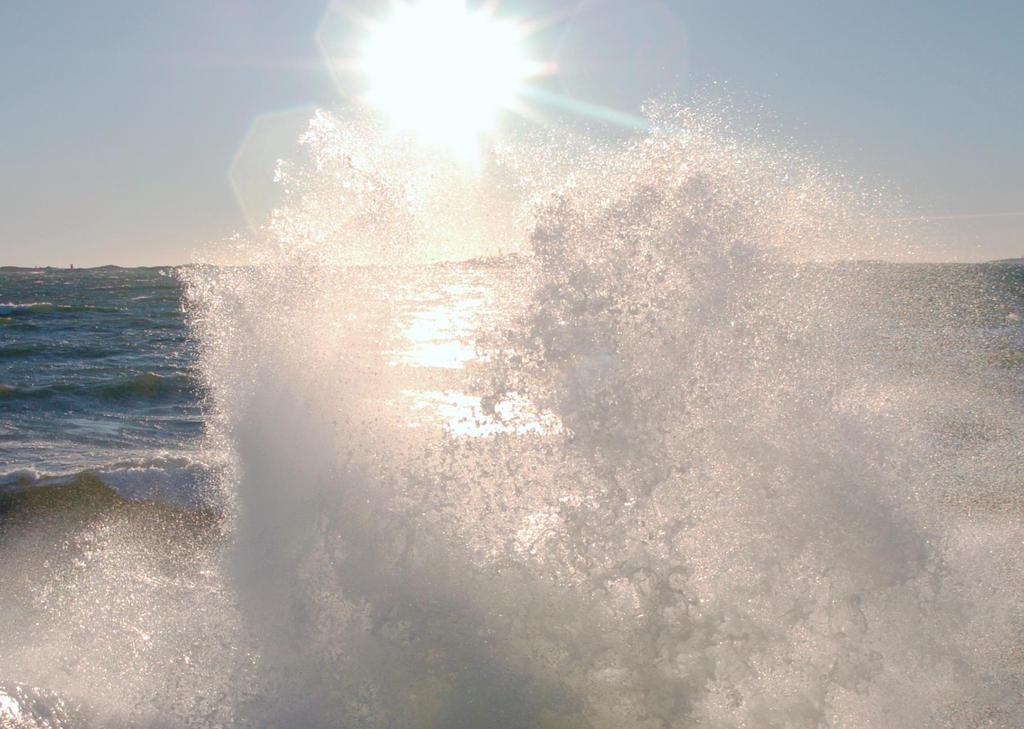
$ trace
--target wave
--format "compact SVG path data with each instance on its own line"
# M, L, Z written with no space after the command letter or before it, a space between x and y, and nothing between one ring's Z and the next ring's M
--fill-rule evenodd
M31 357L48 352L48 348L43 345L14 345L12 346L0 347L0 359L17 359Z
M194 394L196 387L196 380L186 375L161 375L151 372L147 372L123 380L98 387L96 391L102 398L114 400L135 399L155 399L180 394Z
M86 482L109 489L121 498L136 501L149 501L187 508L206 508L214 502L209 486L223 465L212 459L188 455L167 454L93 464L62 472L47 472L32 468L20 468L0 474L0 493L14 494L30 489L72 486Z
M440 217L466 219L467 197L416 177L418 166L394 164L401 150L325 114L314 119L306 139L311 158L283 169L288 191L257 267L189 272L189 305L215 413L210 432L237 463L224 485L236 512L230 575L262 659L248 721L256 725L331 724L446 727L558 725L594 728L784 726L976 726L986 717L1019 726L1024 707L1011 697L1024 668L1005 648L1019 629L1024 587L1014 573L1021 528L1005 516L1021 506L1018 480L1024 424L1019 392L955 326L978 306L972 281L934 297L884 265L859 273L821 263L901 247L901 231L886 226L888 198L857 189L800 155L736 133L711 113L667 109L645 137L611 145L560 140L504 149L501 171L525 201L527 272L500 276L501 297L522 306L481 336L473 384L488 415L501 420L501 404L512 401L558 425L524 438L508 433L438 440L408 431L386 390L389 375L368 364L347 368L346 352L360 346L357 324L386 309L393 271L366 271L376 286L344 283L330 264L379 244L389 260L422 260L432 238L420 232ZM433 184L426 212L400 193Z
M28 321L24 317L0 316L0 326L7 328L14 331L34 331L38 329L36 325Z
M231 647L239 639L229 596L220 583L217 562L223 540L222 514L209 508L183 508L172 503L126 498L93 473L81 473L59 484L46 484L0 493L0 564L4 578L0 598L3 625L0 641L0 727L71 729L146 729L189 725L210 712L199 703L169 698L187 685L186 693L197 696L211 689L224 696L232 677L215 678L211 664L227 666L241 659ZM148 665L152 660L169 667L178 677L166 704L154 698Z
M60 342L50 342L37 344L22 344L0 347L0 360L4 359L13 360L43 356L55 356L67 359L81 360L86 359L101 359L117 354L117 351L100 347L78 346L69 346Z
M108 313L119 312L123 310L115 307L106 307L82 304L57 304L50 302L13 303L9 302L0 304L0 317L13 317L33 315L60 313L101 312Z
M69 476L64 484L14 473L13 498L43 506L0 556L0 573L18 582L0 595L10 642L0 632L0 675L84 698L133 726L309 727L655 729L762 727L1020 727L1023 723L1021 474L1024 406L1018 383L955 325L980 307L975 285L919 294L911 279L880 265L860 275L807 263L847 255L861 242L900 248L899 232L879 229L887 205L800 156L733 132L712 114L676 109L656 116L649 135L613 144L557 139L496 152L495 204L382 136L320 113L303 140L309 157L279 168L287 193L247 268L193 267L183 272L207 404L207 450L224 459L207 475L223 502L224 539L207 551L193 548L206 533L102 484L121 474L138 484L132 467ZM412 427L400 402L404 373L389 366L380 324L390 320L403 273L397 266L341 272L338 260L430 261L445 220L505 225L499 210L524 223L525 270L499 269L490 284L509 307L483 323L463 389L494 422L543 414L538 429L489 428L460 433ZM439 267L408 284L429 291L456 290L458 269ZM88 514L71 531L55 513Z
M61 398L82 398L121 402L134 400L147 401L159 401L172 399L178 397L194 397L198 389L198 384L195 379L187 375L162 375L152 372L148 372L113 381L90 384L58 383L46 386L33 388L19 388L9 385L0 385L0 402L26 402L43 401Z

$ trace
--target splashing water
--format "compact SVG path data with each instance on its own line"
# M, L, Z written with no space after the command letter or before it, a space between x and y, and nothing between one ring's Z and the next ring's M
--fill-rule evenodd
M87 677L63 689L75 697L99 696L117 722L160 726L159 712L199 726L528 728L823 727L1015 727L1024 721L1020 555L1024 412L1020 371L993 356L999 336L1024 304L1019 277L994 280L985 271L845 261L902 247L900 233L884 226L886 199L857 190L794 154L750 141L707 112L665 109L653 113L650 134L618 145L563 139L508 146L471 174L321 113L305 138L308 157L280 170L287 197L262 238L247 242L250 267L195 267L188 272L189 311L207 389L210 448L229 456L215 500L226 516L187 582L151 599L156 613L197 589L207 590L200 616L144 616L165 647L145 650L144 677L120 694ZM510 250L518 237L523 254L484 264L410 265L493 246ZM198 664L183 666L171 646L189 639L203 646ZM127 648L104 646L111 659Z

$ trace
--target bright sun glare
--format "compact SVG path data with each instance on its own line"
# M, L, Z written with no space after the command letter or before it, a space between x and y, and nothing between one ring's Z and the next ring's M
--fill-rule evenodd
M513 106L526 80L537 73L537 65L526 58L523 49L524 30L518 23L496 17L490 9L470 10L464 0L416 0L399 2L388 17L372 25L358 64L367 81L367 100L382 110L396 126L411 131L431 142L440 142L463 150L474 144L480 135L492 127L500 111Z

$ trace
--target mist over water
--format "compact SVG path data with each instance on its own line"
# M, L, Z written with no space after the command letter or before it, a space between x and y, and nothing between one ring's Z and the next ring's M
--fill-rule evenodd
M617 143L560 138L503 146L471 171L393 142L366 126L319 114L304 141L308 156L280 168L286 199L263 234L244 242L250 267L194 266L185 273L189 317L207 400L207 449L224 459L199 511L170 517L147 505L119 504L103 532L89 526L88 557L72 588L94 569L118 589L104 596L76 587L48 641L22 636L20 645L57 645L79 625L94 639L76 658L91 668L72 680L22 654L0 659L0 677L52 690L115 725L160 726L529 728L1014 727L1024 724L1023 586L1020 579L1024 412L1020 359L1021 276L1013 270L843 262L905 249L900 231L886 227L890 201L695 110L662 109L645 136ZM480 249L527 253L482 264L421 265ZM118 682L119 665L132 667L134 683ZM122 637L141 628L149 640Z

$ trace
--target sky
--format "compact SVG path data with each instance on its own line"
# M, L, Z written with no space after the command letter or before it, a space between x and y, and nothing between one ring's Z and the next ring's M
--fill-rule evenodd
M276 156L286 156L314 108L345 108L353 93L331 73L320 49L340 47L356 13L378 13L383 4L367 0L90 0L11 0L0 4L0 180L0 265L160 265L187 262L193 251L256 222L268 203L266 187ZM532 42L534 54L556 63L559 75L549 81L566 97L632 114L649 97L666 94L682 100L722 93L824 164L897 192L924 241L920 256L933 260L981 260L1024 256L1024 26L1024 2L961 2L788 0L780 3L692 0L503 0L499 12L546 21Z

